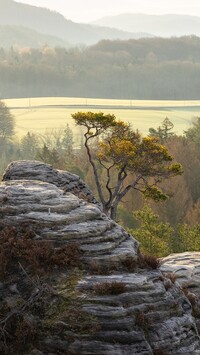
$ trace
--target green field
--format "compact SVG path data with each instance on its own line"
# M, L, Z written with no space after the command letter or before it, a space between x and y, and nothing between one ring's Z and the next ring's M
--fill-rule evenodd
M80 129L74 125L71 114L80 111L88 111L110 113L114 114L117 118L130 123L133 129L137 129L147 135L149 127L157 128L167 116L174 124L174 133L182 135L184 130L190 127L192 119L200 115L200 101L176 101L122 100L94 99L80 98L54 97L49 98L35 98L13 99L4 100L6 104L10 109L11 113L15 116L16 122L16 134L20 137L28 132L34 132L43 134L47 130L58 129L63 127L68 123L73 130L76 138L81 134Z

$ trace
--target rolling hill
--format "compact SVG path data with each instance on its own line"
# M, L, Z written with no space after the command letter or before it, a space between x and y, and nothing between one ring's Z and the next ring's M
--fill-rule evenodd
M88 45L93 44L103 39L122 39L139 38L146 35L135 33L127 32L112 28L93 25L76 23L67 19L62 15L54 11L51 11L47 9L20 3L10 0L0 0L0 25L18 26L33 30L44 35L56 37L65 42L72 44L84 44ZM18 32L22 35L22 30L18 28ZM16 40L17 33L16 31L15 42Z
M163 37L194 35L200 36L200 17L185 15L156 15L134 14L129 13L127 14L122 14L115 16L111 16L105 17L93 22L93 24L103 26L114 27L124 31L137 32L147 32L153 35Z
M21 26L4 25L0 25L0 47L6 48L10 48L12 46L20 47L24 47L39 48L47 44L50 46L55 47L65 47L65 48L70 46L71 45L60 38L58 38L53 36L42 34L34 30Z

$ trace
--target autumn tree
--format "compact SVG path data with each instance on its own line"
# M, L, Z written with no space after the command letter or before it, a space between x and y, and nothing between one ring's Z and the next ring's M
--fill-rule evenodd
M175 177L172 184L170 180L165 180L161 185L162 189L171 197L166 201L158 205L158 204L151 202L151 205L154 211L159 214L160 218L165 221L167 221L174 227L180 223L187 223L191 225L199 222L200 214L200 186L199 182L200 170L200 158L198 145L186 137L174 135L167 140L166 144L165 144L171 155L183 166L184 175ZM141 209L140 205L134 209Z
M153 137L146 137L142 138L138 131L133 131L129 125L121 121L117 121L115 116L110 114L87 112L79 112L72 115L77 125L85 127L84 140L85 146L90 164L91 164L99 197L103 207L103 211L113 219L116 219L117 208L120 202L128 192L132 189L138 190L144 195L157 201L167 199L166 195L158 186L161 181L182 173L182 168L180 164L172 163L173 158L165 147L159 143L157 138ZM100 168L104 173L103 185L99 174ZM96 141L92 149L92 142ZM128 176L132 178L127 180Z

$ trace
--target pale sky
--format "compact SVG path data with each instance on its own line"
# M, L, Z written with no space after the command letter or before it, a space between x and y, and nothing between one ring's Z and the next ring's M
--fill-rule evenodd
M157 14L184 14L200 16L200 0L138 0L15 0L15 1L32 5L36 6L45 7L58 12L64 15L68 19L78 22L89 22L100 18L105 16L122 14L123 13L134 13Z

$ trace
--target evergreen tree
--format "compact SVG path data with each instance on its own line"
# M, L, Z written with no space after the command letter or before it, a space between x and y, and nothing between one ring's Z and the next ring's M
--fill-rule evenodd
M166 143L168 139L174 135L174 133L170 130L172 130L174 126L172 122L166 117L162 123L157 129L151 128L149 128L149 136L154 137L160 138L159 139L162 144Z
M140 242L140 248L143 253L148 254L154 255L160 257L166 256L170 253L173 243L173 228L167 223L159 221L159 216L153 212L153 211L146 203L142 209L133 213L135 218L140 224L139 228L133 230L129 230L134 237Z

